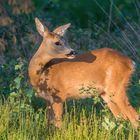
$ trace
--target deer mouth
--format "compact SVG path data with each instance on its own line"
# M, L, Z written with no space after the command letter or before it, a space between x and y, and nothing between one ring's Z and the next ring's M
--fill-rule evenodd
M70 55L68 54L66 55L68 59L72 59L75 58L75 55Z
M72 59L75 58L75 57L77 53L78 52L72 51L68 54L66 54L66 55L68 59Z

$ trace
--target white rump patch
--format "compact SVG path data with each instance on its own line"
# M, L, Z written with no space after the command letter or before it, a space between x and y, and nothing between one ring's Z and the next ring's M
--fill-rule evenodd
M136 64L135 61L132 61L134 68L135 69L136 68Z

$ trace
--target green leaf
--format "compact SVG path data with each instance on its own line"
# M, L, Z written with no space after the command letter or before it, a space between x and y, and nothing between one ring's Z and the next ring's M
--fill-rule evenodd
M22 64L19 64L15 65L15 70L21 70L22 66Z
M16 97L17 95L17 93L15 92L11 92L10 95L10 97Z
M21 80L21 79L22 78L18 77L14 79L15 85L18 90L20 88Z

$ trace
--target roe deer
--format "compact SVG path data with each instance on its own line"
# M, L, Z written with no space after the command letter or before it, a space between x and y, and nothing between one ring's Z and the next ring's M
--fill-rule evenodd
M104 100L111 111L116 118L120 116L125 119L129 119L133 126L136 128L138 127L138 115L134 108L130 104L126 92L127 87L131 76L134 70L134 66L131 59L124 55L114 50L109 48L105 48L99 49L82 54L76 55L75 51L69 47L67 43L63 38L65 31L69 28L70 24L63 25L57 28L52 32L40 22L38 18L35 18L36 27L38 31L43 38L43 40L40 46L35 54L32 58L29 65L29 75L31 83L34 88L39 96L43 98L47 101L48 109L48 118L49 120L53 119L55 122L55 126L59 128L61 124L63 109L63 103L68 99L72 99L87 98L94 97L94 95L86 93L80 94L79 89L83 86L88 86L94 83L94 87L98 89L99 96Z

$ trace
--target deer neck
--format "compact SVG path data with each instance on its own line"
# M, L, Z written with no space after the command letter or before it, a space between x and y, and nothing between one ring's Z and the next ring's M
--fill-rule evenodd
M31 84L35 87L36 87L39 81L41 73L42 73L44 67L49 61L53 59L52 57L45 52L43 48L46 47L43 42L35 54L32 58L29 64L29 68L28 70Z

